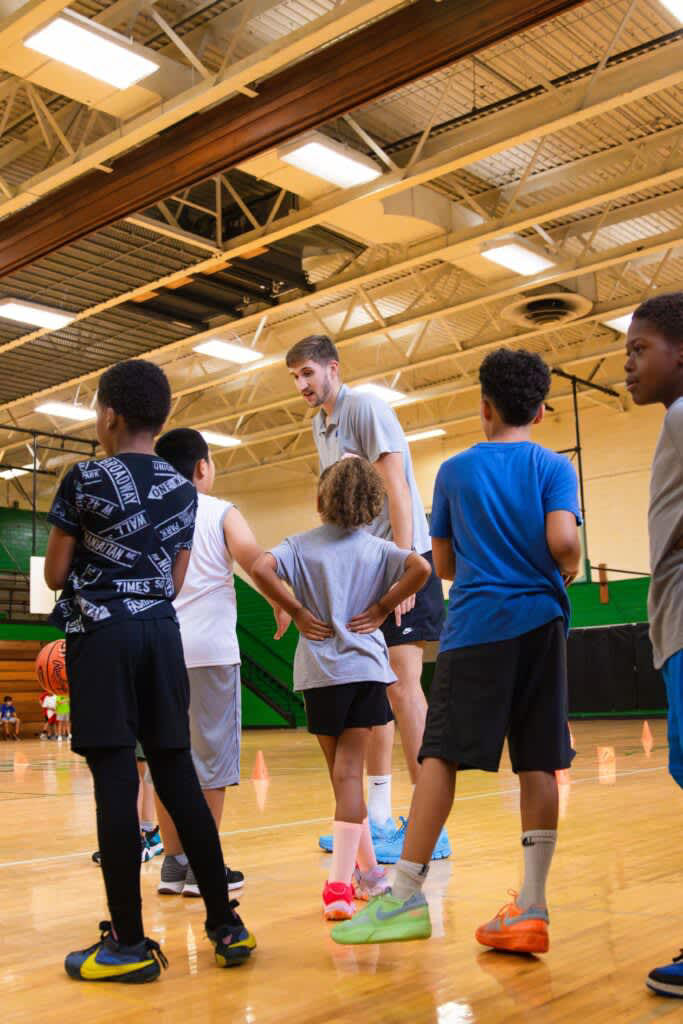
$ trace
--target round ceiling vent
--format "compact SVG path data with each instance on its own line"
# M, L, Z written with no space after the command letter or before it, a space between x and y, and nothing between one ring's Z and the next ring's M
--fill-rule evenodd
M588 313L592 308L591 301L577 294L560 290L550 290L520 297L503 309L501 314L504 319L517 325L529 328L535 328L550 324L561 324L575 319Z

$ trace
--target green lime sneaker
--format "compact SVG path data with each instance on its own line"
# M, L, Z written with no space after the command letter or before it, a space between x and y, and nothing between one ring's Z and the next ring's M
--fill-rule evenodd
M389 892L379 896L371 901L366 908L355 914L353 918L338 925L331 930L331 937L337 944L364 944L425 939L431 936L431 923L427 901L421 892L415 893L406 901L399 900Z

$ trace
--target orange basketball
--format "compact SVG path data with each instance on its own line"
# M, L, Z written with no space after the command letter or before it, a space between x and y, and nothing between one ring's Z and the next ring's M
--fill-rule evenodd
M59 639L45 645L41 650L36 660L36 672L40 688L56 695L68 695L69 689L66 668L66 645L65 640Z

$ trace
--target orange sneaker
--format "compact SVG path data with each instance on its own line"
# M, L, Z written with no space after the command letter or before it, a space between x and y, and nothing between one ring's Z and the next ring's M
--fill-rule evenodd
M501 908L492 920L478 928L475 934L477 941L484 946L511 952L524 953L545 953L549 950L548 916L547 909L540 907L531 907L524 911L517 904L518 893L509 890L509 895L513 897L512 901Z

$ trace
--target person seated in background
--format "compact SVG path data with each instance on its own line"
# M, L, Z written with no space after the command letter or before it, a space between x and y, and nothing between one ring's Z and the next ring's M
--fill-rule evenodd
M3 738L7 739L11 738L15 740L20 739L19 735L21 722L17 714L11 696L5 696L3 703L0 706L0 721L2 725Z

